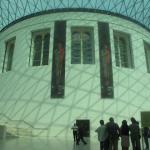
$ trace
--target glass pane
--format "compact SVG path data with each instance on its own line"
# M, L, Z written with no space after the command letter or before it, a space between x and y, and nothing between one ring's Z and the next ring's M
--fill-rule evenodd
M7 57L7 66L6 71L10 71L12 67L13 56L14 48L14 43L10 43L12 44L8 44Z
M150 74L150 45L149 45L146 43L144 43L145 50L146 60L147 68L147 72L149 72Z
M133 55L132 48L130 40L130 37L127 37L126 41L127 40L126 42L127 46L127 55L128 67L130 68L134 68L134 64Z
M37 35L34 40L34 46L33 59L33 66L39 66L40 64L41 56L42 42L42 36L41 35Z
M125 40L125 38L120 37L119 40L120 56L121 60L121 66L126 67L128 67L129 66L128 61L128 57L127 44Z
M118 41L116 36L114 36L114 42L115 52L115 56L116 66L120 66L119 55L118 47L119 45Z
M147 62L148 68L148 72L150 72L150 45L148 50L147 48L147 56L148 64Z
M48 65L49 53L49 48L50 34L48 33L44 36L44 40L43 45L44 43L43 48L43 56L42 65Z
M72 35L72 46L71 50L72 48L71 53L71 63L74 64L80 64L81 62L81 40L80 33L78 32L73 32Z
M82 40L83 48L82 46L83 50L83 64L93 64L94 62L94 57L93 52L94 54L93 49L93 42L92 44L93 40L90 32L86 32L82 34Z

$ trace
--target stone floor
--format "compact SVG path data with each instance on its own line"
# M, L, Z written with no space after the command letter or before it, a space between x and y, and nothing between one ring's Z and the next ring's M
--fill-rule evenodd
M86 139L87 143L87 145L85 145L81 143L80 144L79 146L76 145L71 138L53 138L49 139L39 138L13 138L15 139L0 140L0 150L99 150L99 144L96 138L92 139ZM119 144L119 150L121 150L120 143ZM132 150L132 148L130 145L130 150Z

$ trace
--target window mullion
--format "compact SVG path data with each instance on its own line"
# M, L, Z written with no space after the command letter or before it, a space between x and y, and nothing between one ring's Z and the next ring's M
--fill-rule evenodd
M123 67L124 67L123 64L124 64L123 57L123 51L120 39L121 38L119 34L118 37L118 42L119 54L120 66Z
M150 72L150 46L147 50L147 56L148 58L147 57L148 61L148 72Z
M117 46L118 56L119 66L123 67L122 66L121 60L122 62L121 57L121 51L120 46L119 35L117 35Z
M10 48L9 43L6 48L6 55L4 67L4 70L7 71L8 61L8 57L9 53L8 55L9 51L9 46Z
M42 40L41 53L40 65L42 65L43 61L43 57L44 45L44 33L42 33Z
M32 50L31 55L32 53L31 57L32 59L31 63L32 62L31 64L33 65L33 63L35 52L35 48L34 50L35 46L35 41L34 43L36 36L35 34L32 38L32 45L31 46Z
M145 42L144 43L145 55L147 68L147 72L150 73L150 45Z
M80 47L81 59L81 64L83 64L83 32L81 30L80 35Z
M125 39L126 43L126 49L127 53L126 51L127 57L126 55L127 61L127 66L130 68L132 68L131 62L132 60L132 56L129 46L129 42L128 44L127 39Z

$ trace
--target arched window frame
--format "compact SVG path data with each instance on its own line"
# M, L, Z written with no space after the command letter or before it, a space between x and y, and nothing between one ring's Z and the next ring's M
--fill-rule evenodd
M71 43L71 64L95 64L95 58L94 41L94 35L93 28L91 27L72 27L71 32L71 40L72 38ZM73 34L74 36L74 34L78 34L78 37L79 39L74 40ZM89 40L84 38L86 34L87 36L89 33ZM88 51L88 46L90 47Z
M132 50L131 39L130 35L126 33L118 31L114 31L114 42L115 56L116 66L120 67L129 68L134 68L133 52ZM123 40L124 44L124 45L121 43Z
M41 30L40 30L32 32L32 36L31 47L32 51L30 55L30 58L32 58L31 65L33 66L37 66L48 65L49 63L49 59L50 43L50 29L43 29ZM36 49L37 47L36 48L37 44L36 46L36 39L38 36L41 37L41 41L40 42L40 38L39 41L37 43L38 44L41 42L39 49L39 50ZM44 37L48 36L48 40Z

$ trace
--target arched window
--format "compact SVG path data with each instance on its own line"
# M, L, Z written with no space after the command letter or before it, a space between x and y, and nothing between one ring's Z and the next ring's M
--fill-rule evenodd
M121 62L121 66L126 67L128 67L128 53L126 52L128 52L127 48L127 44L125 38L121 37L119 38L119 42L120 56Z
M147 68L147 72L150 73L150 44L144 41L144 46L145 52L146 62Z
M33 54L32 52L33 57L32 64L33 66L48 65L49 59L49 51L50 39L50 35L49 31L43 30L42 31L34 32L32 36L33 43L32 47L33 45Z
M72 28L72 34L71 51L71 63L74 64L94 64L95 62L94 44L93 35L93 30L90 28L82 28L76 27L78 28Z
M130 37L128 34L120 32L114 31L114 42L115 54L116 66L118 66L128 68L132 68L134 67L133 58L133 54L131 46Z
M72 49L71 53L72 51L71 56L72 56L71 59L71 63L74 64L80 64L81 62L81 36L80 32L73 32L72 35Z
M12 69L13 57L15 45L15 38L16 40L15 36L14 38L9 39L11 40L6 41L6 47L4 59L3 68L2 72L7 71L13 70Z

